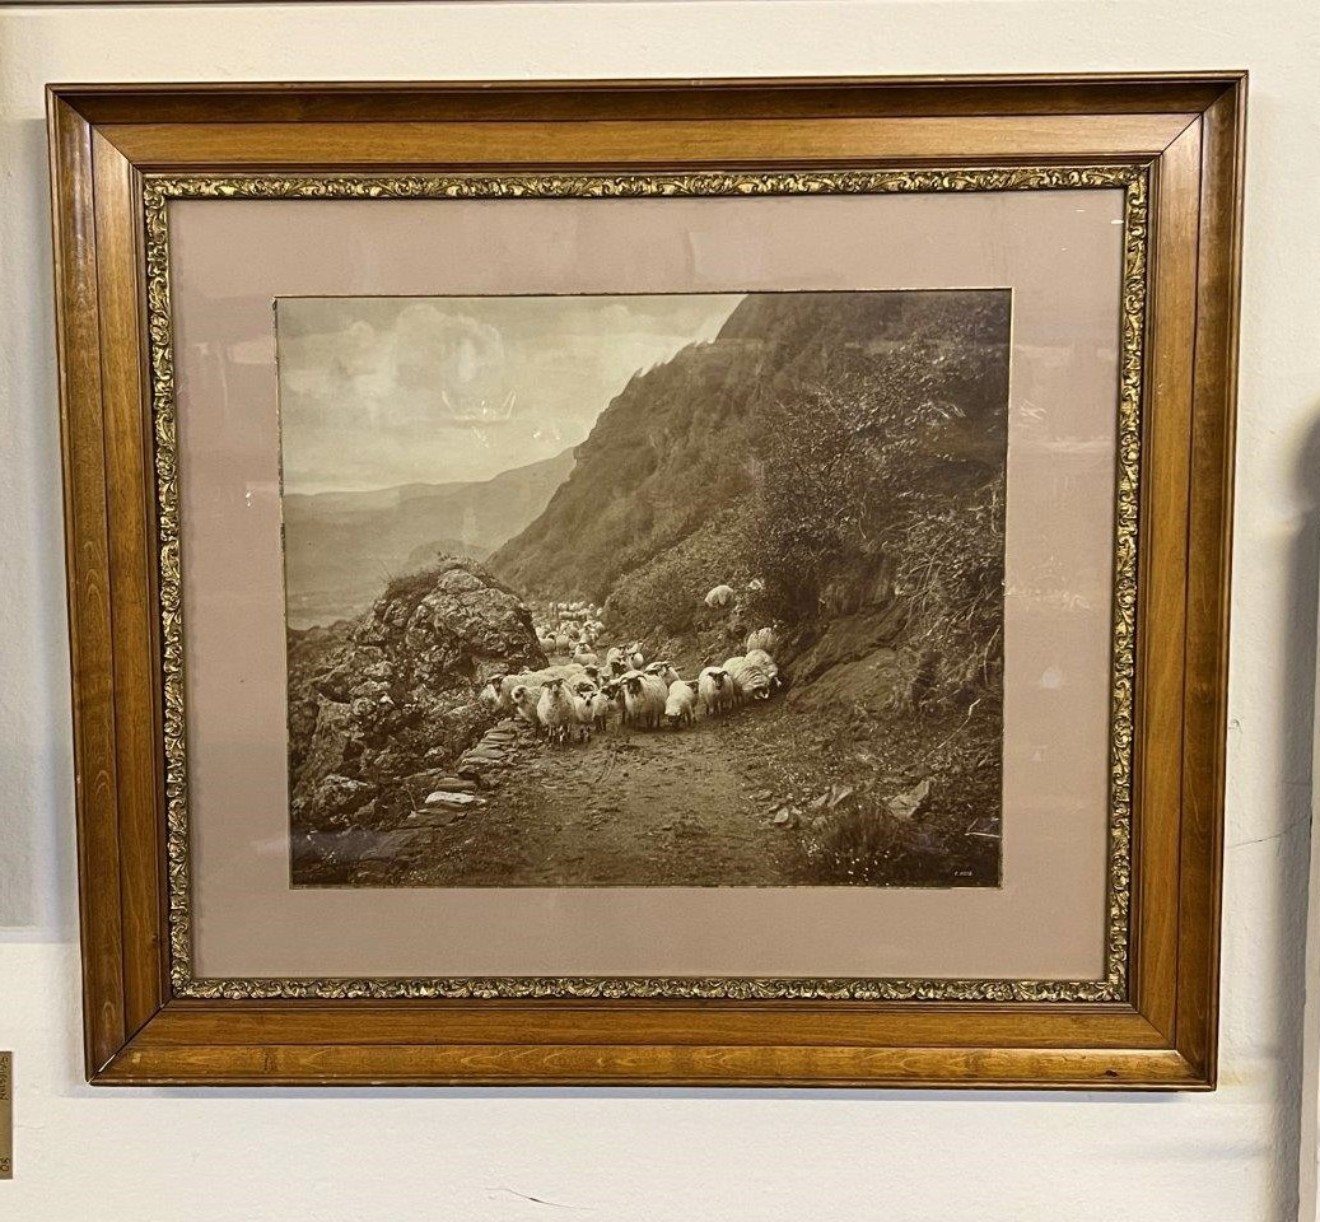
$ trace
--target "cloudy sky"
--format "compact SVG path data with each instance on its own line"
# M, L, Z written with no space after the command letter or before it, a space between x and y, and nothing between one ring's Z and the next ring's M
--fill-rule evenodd
M608 297L364 298L283 298L276 305L284 490L292 493L383 488L405 483L487 479L502 471L552 456L585 439L598 415L634 373L664 361L690 342L712 340L741 297L721 295Z

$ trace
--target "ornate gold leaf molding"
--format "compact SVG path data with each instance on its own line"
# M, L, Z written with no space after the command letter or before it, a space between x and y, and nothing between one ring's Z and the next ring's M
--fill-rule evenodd
M155 442L166 775L170 968L174 995L193 998L341 998L678 999L1071 1003L1126 1000L1130 943L1131 808L1141 397L1148 283L1148 174L1145 167L1101 165L883 171L586 175L226 176L146 176L143 181L152 410ZM1113 602L1109 838L1105 975L1097 980L714 978L670 977L251 978L201 978L193 976L186 741L183 683L182 561L180 556L175 382L170 297L168 203L177 199L409 199L634 198L1012 191L1117 188L1125 193Z

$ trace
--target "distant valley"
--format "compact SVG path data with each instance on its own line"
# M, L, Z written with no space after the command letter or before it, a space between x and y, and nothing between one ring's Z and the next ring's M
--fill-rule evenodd
M368 608L390 579L424 566L440 552L481 560L538 518L575 465L572 447L551 458L510 470L485 481L405 485L381 490L286 495L283 500L287 614L290 627L301 629L356 615Z

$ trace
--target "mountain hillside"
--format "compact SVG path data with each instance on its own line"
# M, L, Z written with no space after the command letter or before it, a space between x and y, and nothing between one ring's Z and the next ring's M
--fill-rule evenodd
M291 626L301 628L355 615L370 605L388 580L433 562L437 552L480 560L538 516L573 465L571 448L547 460L506 471L489 480L469 483L413 484L382 490L287 495L283 500L288 614Z
M942 292L754 294L740 303L713 342L689 346L664 364L635 376L602 414L577 453L577 464L540 516L488 558L492 571L528 596L607 599L631 628L682 632L690 617L666 612L669 603L691 609L713 585L759 577L773 585L776 558L792 555L794 539L774 535L780 526L801 545L815 528L827 535L852 515L849 505L837 503L850 484L876 472L857 470L858 455L907 448L896 482L948 491L960 482L973 485L1003 469L1007 380L1008 293ZM788 568L781 583L803 584L801 612L812 612L828 581L873 581L882 548L853 541L868 556L833 554L815 573ZM865 508L883 517L892 506L872 505L869 488L858 490ZM647 614L628 613L640 601Z

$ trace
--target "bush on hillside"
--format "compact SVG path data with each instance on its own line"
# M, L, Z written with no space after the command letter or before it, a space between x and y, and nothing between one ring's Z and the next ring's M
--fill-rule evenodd
M744 500L717 514L689 536L621 579L609 601L610 628L641 639L649 636L674 637L689 636L706 625L713 615L703 602L706 594L714 586L727 583L744 590L751 575L744 546L747 507Z
M1002 663L1003 479L1007 391L1006 304L963 296L966 318L945 317L952 303L941 300L932 313L924 304L906 339L882 342L864 352L842 351L760 404L753 436L761 474L746 525L746 548L753 570L764 579L767 610L791 626L898 599L906 617L905 663L912 672L902 698L907 703L995 686Z

